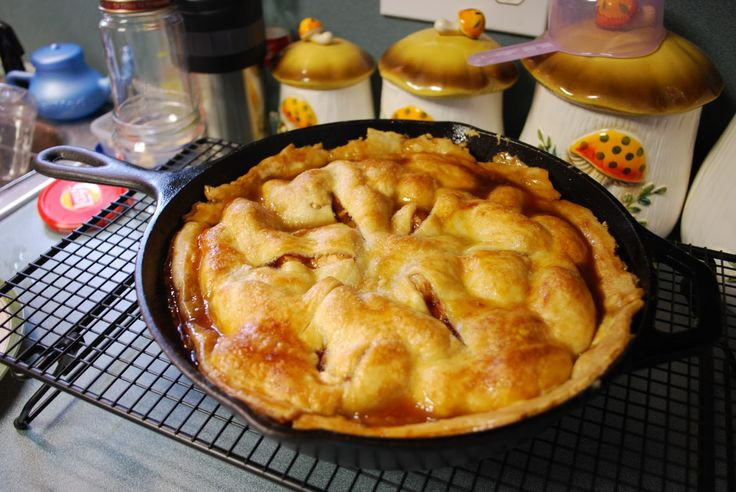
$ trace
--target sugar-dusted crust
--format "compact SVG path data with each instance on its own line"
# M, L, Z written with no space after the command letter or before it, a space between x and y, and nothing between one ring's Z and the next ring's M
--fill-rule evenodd
M570 398L594 383L628 345L632 317L642 305L642 291L615 252L615 241L589 210L560 199L543 169L527 167L512 156L500 154L492 162L478 163L465 149L448 140L429 137L409 138L394 133L369 130L366 137L335 149L288 147L232 183L206 190L207 202L195 204L171 246L171 288L183 333L196 352L200 370L215 384L261 413L299 428L317 428L362 435L406 437L449 435L497 427L543 411Z

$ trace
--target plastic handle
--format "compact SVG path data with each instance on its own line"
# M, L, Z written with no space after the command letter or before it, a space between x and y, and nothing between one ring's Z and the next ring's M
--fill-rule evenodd
M706 263L695 258L678 247L642 228L639 233L647 249L654 259L668 265L683 276L682 284L689 284L693 293L691 309L697 318L696 326L686 330L670 333L657 330L654 326L645 327L637 337L636 347L633 351L631 362L636 367L650 366L659 362L685 356L703 348L714 344L722 334L722 312L721 299L716 276ZM651 307L652 315L656 309ZM654 323L653 315L650 323Z
M531 57L560 50L559 47L549 36L543 36L534 40L522 43L511 45L477 53L469 56L467 60L470 65L479 67L517 60L522 58Z
M27 88L29 85L34 74L24 71L16 70L12 70L6 74L5 78L5 82L11 85Z
M157 171L141 168L96 152L86 149L68 146L54 146L39 152L34 161L33 166L40 173L50 177L120 186L137 190L153 196L160 203L166 200L181 187L179 173Z

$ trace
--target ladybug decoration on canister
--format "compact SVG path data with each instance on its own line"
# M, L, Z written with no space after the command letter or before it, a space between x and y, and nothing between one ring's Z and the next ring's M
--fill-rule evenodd
M646 175L646 156L643 146L636 137L615 129L604 129L584 136L575 141L568 150L571 162L600 182L605 185L615 182L632 185L642 183Z

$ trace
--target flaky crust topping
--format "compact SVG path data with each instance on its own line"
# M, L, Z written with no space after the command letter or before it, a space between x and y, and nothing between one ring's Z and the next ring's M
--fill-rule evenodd
M543 169L528 167L510 155L499 154L492 162L478 163L466 149L447 140L425 136L410 139L395 133L369 130L367 137L334 149L290 146L263 161L235 182L204 190L208 201L195 204L172 244L170 258L172 293L182 331L196 354L200 370L219 387L261 413L299 428L317 428L355 434L397 437L439 436L493 428L543 411L579 393L599 378L629 343L631 318L642 305L642 292L615 252L615 241L589 210L559 198Z

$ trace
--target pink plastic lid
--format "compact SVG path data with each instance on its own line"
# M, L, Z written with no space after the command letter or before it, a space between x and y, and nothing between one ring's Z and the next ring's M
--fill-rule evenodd
M656 50L666 34L663 24L663 0L550 0L548 19L548 34L558 46L558 50L580 55L623 57L631 57L642 56Z
M44 221L55 231L66 234L72 231L100 212L105 207L125 193L127 189L122 187L110 186L61 180L55 180L49 185L43 189L38 198L37 205L38 212Z
M532 41L503 47L475 54L468 58L470 65L481 66L495 64L556 51L560 51L575 55L624 58L644 56L656 50L666 36L663 20L664 0L549 0L548 21L548 29L543 35Z

